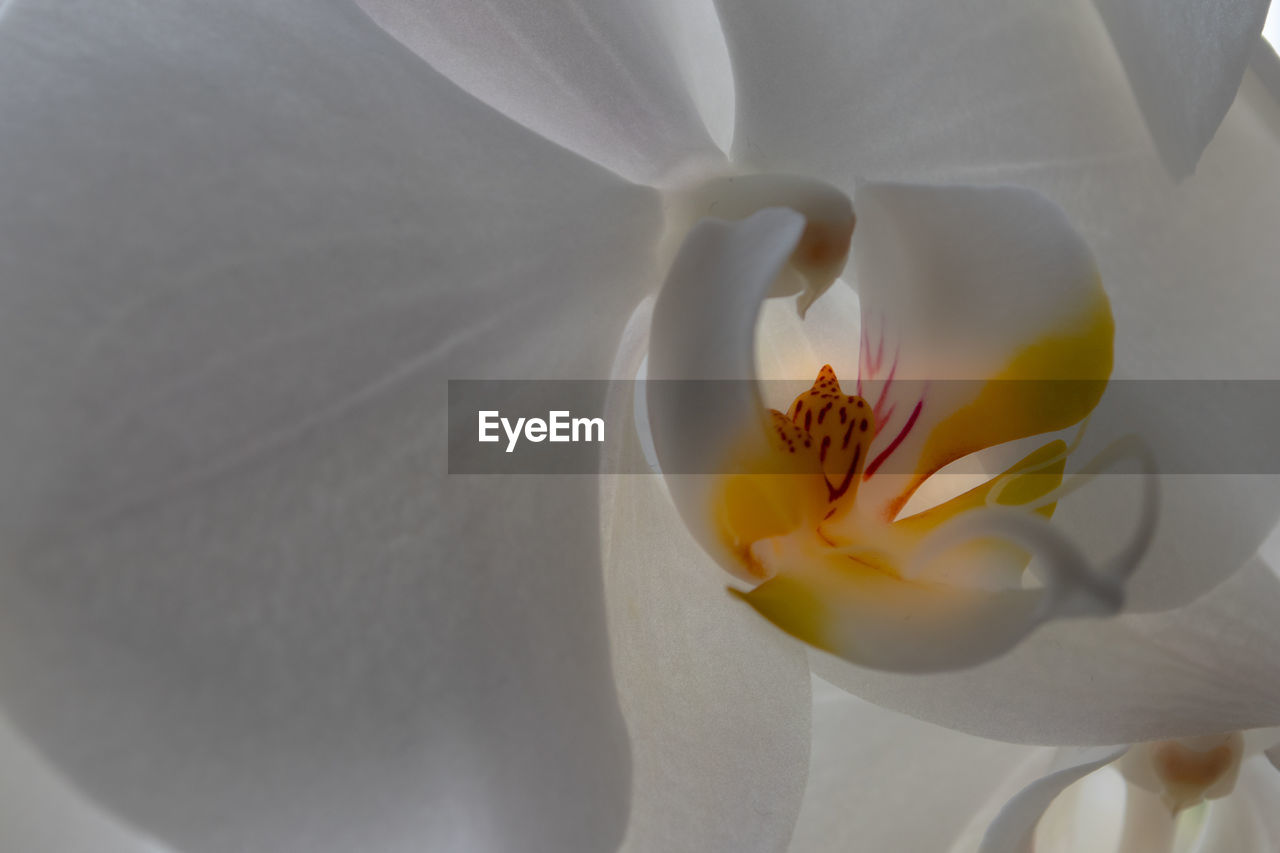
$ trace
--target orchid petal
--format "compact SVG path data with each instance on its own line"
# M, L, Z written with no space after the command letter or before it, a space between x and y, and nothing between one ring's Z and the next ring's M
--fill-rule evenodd
M1268 92L1274 104L1280 104L1280 55L1276 55L1280 47L1280 3L1272 4L1263 27L1262 35L1258 40L1250 57L1250 70L1264 89Z
M1134 93L1167 168L1180 179L1192 173L1234 99L1263 24L1271 0L1230 0L1213 4L1187 0L1094 0L1128 75Z
M1280 176L1273 166L1280 156L1280 107L1255 76L1247 74L1236 100L1194 176L1175 186L1158 163L1138 156L1065 158L959 174L980 182L1014 179L1054 199L1081 227L1096 257L1116 320L1114 385L1150 391L1139 413L1149 437L1159 437L1163 446L1194 455L1199 449L1184 442L1220 441L1240 448L1240 458L1270 459L1275 437L1264 419L1232 418L1230 412L1211 413L1199 432L1182 422L1183 400L1158 393L1161 379L1272 379L1272 366L1280 361L1280 341L1275 334L1274 272L1280 261L1280 246L1271 237L1271 224L1280 218ZM1155 610L1187 604L1234 572L1254 551L1275 524L1280 501L1280 478L1253 472L1216 474L1211 470L1198 477L1163 476L1160 481L1161 518L1156 538L1125 590L1128 610ZM1055 520L1075 536L1091 536L1114 525L1120 494L1107 499L1061 506ZM1077 450L1085 459L1098 448Z
M714 473L731 469L726 447L747 429L747 441L764 435L758 426L765 411L755 384L754 346L756 322L761 306L800 240L806 218L789 208L767 208L739 222L704 219L691 231L677 254L654 309L647 378L661 382L697 380L725 380L724 391L716 395L715 405L709 405L693 385L688 393L657 384L649 394L648 414L655 448L664 471L680 473L667 478L674 502L698 543L731 572L735 563L718 534L712 512L713 476L686 476L691 472Z
M55 4L9 3L0 32L3 173L2 241L0 511L5 570L0 580L0 696L18 726L80 790L186 853L238 850L609 849L622 837L628 794L627 740L610 675L599 568L596 485L586 479L445 478L446 377L595 375L612 352L628 310L652 284L648 252L660 226L659 200L491 111L392 42L358 10L340 3L123 4L86 16Z
M1150 138L1128 92L1122 68L1097 13L1082 1L1027 4L1009 0L976 0L960 4L936 0L875 0L853 3L801 0L783 5L765 0L718 2L737 84L735 158L762 170L799 171L852 191L854 179L944 182L985 179L1009 183L1028 165L1120 158L1151 150Z
M620 430L620 446L606 456L607 466L626 473L606 474L602 488L605 587L614 667L623 714L631 737L633 767L630 820L622 851L783 849L792 830L804 788L809 754L809 670L805 652L735 600L724 588L722 573L685 530L659 476L629 474L643 468L643 454L633 430ZM634 315L616 363L618 378L633 377L646 348L649 315L645 304ZM605 422L630 425L634 419L630 398L613 401Z
M1259 755L1246 759L1241 768L1241 776L1238 795L1244 809L1261 823L1259 835L1263 843L1259 852L1277 849L1280 845L1280 813L1274 806L1280 799L1280 774L1268 757Z
M0 720L0 760L5 771L0 776L0 849L19 851L48 851L52 853L92 850L96 853L168 853L160 844L137 833L89 802L62 779L6 721Z
M1273 627L1280 603L1280 582L1267 565L1256 559L1243 571L1192 604L1178 610L1154 614L1128 614L1104 621L1059 621L1044 627L1005 656L960 673L939 673L925 680L871 671L817 651L811 651L812 668L820 676L873 702L942 725L981 736L1017 742L1089 745L1149 741L1276 725L1280 720L1280 641Z
M1265 755L1268 760L1279 772L1280 770L1280 745L1277 745L1265 750Z
M1091 253L1058 207L1034 192L1008 187L985 188L865 184L854 198L860 223L853 240L853 257L862 309L862 362L859 373L861 393L875 401L877 436L859 499L886 504L885 517L893 519L920 482L943 466L970 453L1008 441L1065 428L1081 421L1096 404L1111 368L1113 322Z
M852 169L865 178L949 180L988 171L995 180L1010 180L1021 167L1126 158L1154 140L1170 170L1180 177L1190 173L1231 104L1261 28L1268 0L1234 0L1225 8L1200 4L1096 0L1105 26L1081 3L1012 5L1002 0L961 5L924 1L813 5L812 11L757 2L720 4L738 85L737 156L767 170L807 168L810 173L848 188ZM1133 115L1130 84L1146 117L1145 125Z
M1038 756L1040 751L973 737L942 729L875 706L815 678L813 684L813 740L808 784L789 853L825 853L832 850L883 850L944 851L1001 781Z
M1032 853L1036 826L1055 798L1069 787L1089 774L1113 762L1128 750L1128 746L1111 747L1076 750L1061 750L1047 774L1029 785L1007 803L987 830L978 853Z
M634 180L651 183L695 165L723 164L723 155L712 140L692 94L707 108L714 126L726 123L720 105L732 102L732 84L724 42L711 1L529 4L520 0L356 0L373 20L461 88L545 137ZM717 136L728 135L718 126Z
M1121 835L1115 853L1164 853L1171 850L1177 839L1178 825L1166 804L1154 793L1129 784L1125 789L1125 805Z
M1277 790L1273 787L1269 790L1255 782L1236 794L1211 803L1194 850L1206 853L1225 851L1232 853L1272 853L1280 836L1272 835L1277 827L1275 819ZM1263 794L1267 795L1265 799L1259 798Z
M1272 39L1262 38L1258 40L1250 58L1250 69L1258 81L1270 94L1274 101L1280 102L1280 57L1276 52L1275 44L1280 38L1273 37ZM1277 28L1280 29L1280 15L1276 15L1277 21ZM1280 10L1280 3L1275 9Z
M965 668L1008 652L1045 621L1061 616L1102 615L1119 609L1119 591L1104 579L1091 575L1070 543L1057 540L1045 519L1026 512L993 510L988 514L957 518L958 529L939 528L939 550L996 536L1031 550L1052 566L1050 580L1043 589L974 589L889 576L880 570L851 564L843 558L801 563L741 595L751 606L787 632L841 658L879 669L916 673Z
M1241 766L1240 784L1234 793L1211 799L1199 819L1188 824L1176 820L1168 805L1155 793L1125 782L1120 774L1109 771L1109 780L1098 773L1108 763L1107 756L1118 757L1125 753L1126 747L1101 747L1090 750L1064 750L1055 764L1062 769L1034 781L1010 801L989 827L978 853L1074 853L1112 851L1116 853L1168 853L1173 850L1220 851L1250 853L1273 849L1268 843L1272 829L1266 822L1274 808L1273 797L1280 792L1279 778L1260 757L1248 760ZM1118 760L1129 761L1133 751ZM1115 791L1113 785L1125 786L1123 791Z
M1280 108L1251 75L1194 175L1175 188L1155 166L1114 163L1040 170L1024 178L1061 203L1074 221L1089 222L1088 238L1108 290L1116 320L1114 384L1144 392L1139 416L1162 464L1198 452L1207 441L1236 447L1239 458L1273 459L1275 413L1252 418L1234 416L1232 411L1207 412L1199 430L1183 418L1184 402L1160 390L1163 380L1274 378L1274 365L1280 362L1280 341L1275 334L1275 271L1280 255L1269 224L1280 219L1280 173L1273 167L1280 157ZM1280 505L1280 480L1273 471L1217 472L1212 468L1197 476L1160 477L1161 516L1157 536L1127 588L1128 609L1153 610L1183 605L1225 579L1251 556L1275 525ZM1056 520L1075 535L1089 534L1117 512L1117 504L1102 500L1062 504ZM1105 420L1106 399L1094 419ZM1137 397L1125 390L1131 411Z

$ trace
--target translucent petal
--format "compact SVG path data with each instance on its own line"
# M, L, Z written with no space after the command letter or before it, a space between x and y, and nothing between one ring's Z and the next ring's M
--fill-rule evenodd
M1234 99L1265 19L1270 0L1228 0L1210 5L1189 0L1094 0L1126 71L1135 96L1168 169L1179 179L1191 173Z
M1094 249L1116 318L1116 379L1142 391L1149 403L1144 410L1153 430L1163 431L1164 459L1180 441L1193 454L1197 443L1222 443L1267 459L1275 438L1262 422L1208 412L1197 430L1183 416L1176 395L1160 394L1161 380L1272 379L1280 356L1280 343L1271 328L1280 312L1273 285L1280 253L1267 224L1280 215L1280 109L1251 76L1193 176L1175 188L1154 165L1088 164L1029 172L1025 179L1063 204ZM1280 504L1280 479L1270 473L1208 471L1195 477L1164 477L1161 481L1161 519L1157 539L1128 586L1127 608L1149 610L1184 604L1222 580L1248 559L1274 526ZM1118 510L1113 504L1061 506L1058 521L1081 533Z
M1060 621L1047 625L1005 656L963 672L935 674L926 680L870 671L817 651L810 654L816 674L869 700L929 721L977 735L1016 742L1092 745L1155 740L1274 725L1280 721L1280 684L1276 671L1280 648L1273 617L1280 605L1280 582L1266 565L1257 561L1190 606L1160 614L1130 614L1103 621L1084 620Z
M396 851L432 848L607 849L621 839L628 805L627 741L611 678L600 580L596 485L591 480L445 477L446 378L599 376L631 308L653 283L648 257L660 224L659 200L491 111L395 44L357 9L341 4L175 2L160 9L127 4L86 16L46 4L9 4L0 33L2 192L15 202L0 210L0 386L7 402L0 416L0 526L6 566L0 581L0 696L19 727L84 792L183 851Z
M1233 853L1268 853L1275 850L1274 823L1276 789L1267 790L1263 786L1256 784L1248 785L1239 793L1211 803L1201 835L1195 848L1197 852L1226 851Z
M754 347L756 323L760 308L802 235L805 217L789 208L767 208L739 222L704 219L685 238L654 308L648 378L662 382L693 380L727 380L712 406L698 395L659 393L664 387L655 384L649 394L649 417L655 448L664 471L681 473L667 478L674 502L699 544L731 572L736 560L721 541L712 518L713 476L687 476L687 472L716 472L728 470L727 444L748 429L752 440L765 409L755 384Z
M805 651L728 594L722 572L685 529L659 475L607 474L602 485L605 585L613 660L623 714L631 737L633 770L630 820L623 851L783 849L791 833L804 789L809 752L809 671ZM620 379L633 376L646 349L649 313L641 309L632 318L633 335L618 357ZM620 471L643 470L642 453L634 431L618 429L619 445L606 458ZM634 423L631 399L617 399L606 416L607 424Z
M1280 102L1280 56L1277 56L1275 44L1280 41L1280 36L1267 37L1264 29L1264 37L1258 40L1250 57L1250 69L1257 80L1270 94L1273 100ZM1276 20L1276 29L1280 31L1280 14L1273 13L1272 17ZM1280 11L1280 4L1275 8Z
M1167 808L1154 796L1140 790L1140 798L1133 797L1124 777L1113 765L1091 773L1068 788L1052 802L1041 818L1035 832L1036 853L1137 853L1138 849L1130 850L1119 845L1127 828L1136 824L1125 811L1137 804L1159 807L1163 814L1152 814L1144 809L1143 816L1156 819L1143 822L1148 825L1164 826L1164 841L1173 827ZM1156 846L1158 853L1173 853Z
M1265 756L1256 756L1245 761L1241 769L1241 777L1238 794L1244 801L1243 806L1251 812L1260 823L1259 834L1263 850L1273 850L1280 846L1280 816L1275 807L1276 802L1280 802L1280 773Z
M88 801L62 778L5 722L0 722L0 757L5 771L0 776L0 848L8 850L36 850L57 853L90 850L106 853L170 853L164 847L129 828Z
M1073 784L1093 772L1109 764L1127 751L1127 746L1061 751L1047 774L1029 785L1007 803L987 830L978 853L1031 853L1034 848L1034 835L1037 824L1055 798Z
M717 136L726 139L724 104L732 109L732 84L723 37L710 0L533 4L516 0L359 0L359 5L388 32L468 92L536 132L635 181L654 182L674 172L687 172L693 165L723 162L723 155L712 140L698 107L703 105Z
M968 736L926 724L868 703L814 678L813 742L808 785L791 845L790 853L826 853L831 850L944 851L1003 780L1030 759L1035 750Z
M875 401L877 436L859 499L887 504L886 517L893 518L922 479L961 456L1008 441L1064 428L1081 421L1097 403L1111 369L1113 322L1091 253L1059 208L1036 193L1012 187L991 188L864 184L854 198L860 225L854 235L853 256L862 313L862 360L859 371L859 392Z
M1026 4L1015 0L975 0L961 4L935 0L872 0L855 4L807 0L783 5L764 0L718 3L737 85L735 156L763 170L799 171L852 191L855 179L948 182L990 172L996 181L1012 182L1015 171L1028 165L1123 156L1151 151L1151 143L1105 30L1095 11L1083 2Z

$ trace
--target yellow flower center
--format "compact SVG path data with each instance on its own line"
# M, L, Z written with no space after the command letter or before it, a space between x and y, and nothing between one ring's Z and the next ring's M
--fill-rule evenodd
M671 272L654 309L647 379L659 381L645 395L654 446L676 505L701 546L724 568L753 588L736 590L755 610L787 633L838 656L887 669L923 671L991 658L1052 617L1111 614L1122 604L1122 584L1151 537L1155 500L1145 496L1138 533L1124 551L1096 567L1075 541L1047 523L1059 499L1093 476L1101 456L1063 485L1065 464L1111 375L1114 326L1107 298L1087 248L1052 205L1026 191L967 188L935 192L899 184L863 187L862 241L852 241L855 219L849 197L817 182L778 174L723 177L669 196L666 211ZM763 408L751 361L761 300L793 296L799 318L836 280L853 256L861 330L828 343L859 342L856 394L844 391L830 366L783 411ZM1009 467L1006 460L957 496L947 466L987 465L1012 442L1036 436L1046 442ZM986 237L1007 231L1014 250L995 251ZM1079 426L1071 448L1050 434ZM971 216L986 225L966 233Z
M769 409L768 446L764 458L743 458L740 472L725 477L718 492L716 516L722 539L739 558L751 577L766 579L816 560L842 569L871 568L901 579L907 574L908 561L925 535L962 511L983 506L998 483L1001 504L1022 504L1048 493L1061 483L1063 443L1051 442L999 477L936 507L897 521L858 507L859 486L911 431L913 419L908 417L893 440L873 458L870 447L878 432L874 407L862 397L844 393L831 366L823 366L813 386L795 398L787 413ZM1030 555L1010 544L990 541L971 549L970 562L989 568L994 563L1007 566L1009 561L992 560L997 556L1011 557L1021 570ZM1007 575L1005 585L1013 585L1018 578Z

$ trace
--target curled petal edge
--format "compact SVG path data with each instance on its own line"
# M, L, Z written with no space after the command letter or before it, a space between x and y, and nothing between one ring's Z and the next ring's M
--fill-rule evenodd
M988 828L977 853L1031 853L1034 849L1034 836L1037 825L1055 798L1077 781L1120 758L1128 751L1129 745L1060 751L1049 773L1026 786L1003 807Z

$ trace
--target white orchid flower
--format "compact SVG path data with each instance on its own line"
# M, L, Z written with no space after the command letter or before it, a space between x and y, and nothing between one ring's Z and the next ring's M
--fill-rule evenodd
M816 853L831 849L914 849L955 853L1266 853L1280 840L1275 807L1280 790L1280 776L1271 758L1278 733L1272 729L1112 747L1066 748L1016 746L963 735L893 714L820 681L815 682L814 766L789 853ZM875 762L877 773L859 774L849 768ZM927 803L929 820L918 819L922 803Z
M1105 292L1115 328L1112 378L1263 377L1274 362L1275 102L1262 70L1249 71L1266 3L1236 2L1221 9L1082 3L621 4L323 3L124 4L97 10L14 0L0 18L4 210L2 533L0 700L18 728L77 790L182 853L236 850L552 850L781 848L793 827L808 766L809 652L735 598L656 478L534 479L444 477L445 379L597 377L637 365L646 347L645 299L676 299L688 279L665 266L677 254L712 274L710 339L749 340L760 300L775 286L817 299L806 321L840 329L848 353L854 312L890 311L907 358L929 362L930 302L893 306L891 245L986 249L954 279L1033 313L1005 322L981 370L1058 328L1085 293ZM1158 644L1123 645L1134 667L1099 667L1106 694L1082 691L1102 635L1095 623L1056 621L1023 640L1026 623L957 663L1014 650L966 675L923 678L876 672L813 652L816 667L873 699L956 727L1015 740L1090 743L1175 737L1274 722L1280 702L1248 677L1229 707ZM1177 607L1213 588L1247 559L1275 519L1274 484L1236 479L1169 493L1147 559L1124 585L1128 607ZM1129 711L1152 686L1134 671L1170 673L1161 688L1187 702L1154 733ZM1063 301L1022 298L1027 265L1046 245L1069 263L1040 283ZM842 282L851 193L866 251ZM731 224L699 224L701 202L736 208ZM725 187L735 175L758 175L745 199ZM948 210L982 214L969 223L936 216ZM755 291L726 292L732 270ZM687 328L670 345L699 343Z
M789 853L812 853L832 849L902 849L981 853L1264 853L1280 842L1276 805L1280 794L1276 729L1223 732L1128 745L1070 748L1019 746L963 735L881 709L816 679L810 775ZM1259 561L1208 596L1179 612L1119 619L1132 630L1165 633L1190 661L1214 647L1220 666L1229 667L1238 643L1249 643L1260 654L1274 653L1276 640L1270 626L1277 601L1273 570ZM1208 643L1192 626L1214 620L1213 611L1239 614L1239 623ZM1134 713L1154 732L1178 713L1155 701ZM1224 680L1217 688L1230 695L1234 687Z
M1151 851L1155 853L1222 850L1242 853L1275 849L1274 826L1268 826L1280 780L1263 750L1277 742L1276 730L1254 730L1120 746L1058 751L1041 777L1031 782L1002 808L984 833L978 850L984 853L1025 853L1029 851Z

